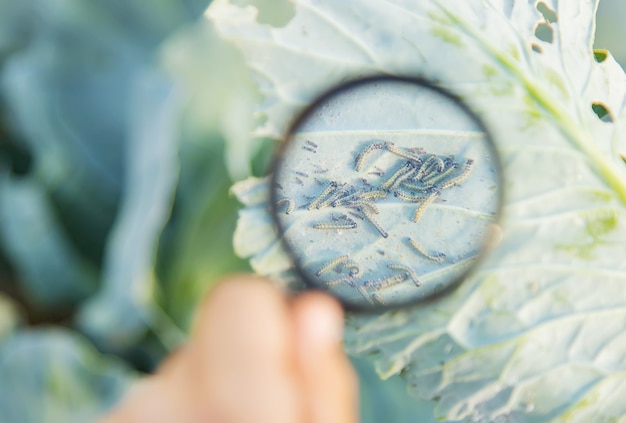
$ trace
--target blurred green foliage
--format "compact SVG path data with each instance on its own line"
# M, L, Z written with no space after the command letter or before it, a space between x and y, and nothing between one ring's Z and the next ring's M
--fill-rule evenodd
M0 289L7 294L0 297L0 391L11 389L0 404L0 422L86 421L115 401L135 374L133 369L151 370L169 350L183 341L195 306L218 276L249 267L233 254L231 241L238 205L227 193L233 181L255 172L264 173L272 146L271 141L251 139L253 108L260 98L235 48L220 40L202 16L209 0L118 1L28 0L19 2L1 0L0 7ZM28 325L46 325L45 329L31 330ZM53 324L65 326L64 330L49 328ZM128 361L122 365L111 354ZM40 398L36 406L28 400Z

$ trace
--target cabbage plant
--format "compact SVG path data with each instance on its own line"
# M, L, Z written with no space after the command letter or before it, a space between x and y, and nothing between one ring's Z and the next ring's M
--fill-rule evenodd
M296 1L294 17L282 28L257 23L256 8L239 6L225 0L213 3L207 14L225 38L240 48L266 99L258 111L265 119L255 132L280 139L298 112L321 92L351 78L380 74L427 77L458 95L471 106L491 130L503 165L504 204L496 244L478 270L452 293L407 309L370 315L350 315L347 320L346 349L356 356L374 356L376 369L382 379L401 374L412 396L431 403L434 417L441 421L529 422L566 421L617 421L626 417L624 368L624 329L626 266L626 143L625 74L608 51L593 50L597 1L434 0ZM234 241L238 254L249 259L254 270L289 284L298 282L268 213L268 179L250 179L235 185L234 191L243 204Z

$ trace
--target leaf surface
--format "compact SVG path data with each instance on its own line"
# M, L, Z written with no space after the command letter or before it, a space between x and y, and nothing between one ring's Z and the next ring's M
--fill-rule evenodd
M25 330L14 334L0 344L0 421L6 422L43 423L63 422L74 423L94 421L117 402L135 376L129 369L120 362L100 355L81 338L64 330Z
M0 182L0 236L6 253L20 274L22 287L32 304L47 309L57 309L74 305L83 300L95 291L97 282L96 270L87 263L76 249L61 225L45 189L36 179L28 177L20 178L3 169Z
M165 329L168 319L155 304L155 276L153 270L159 238L170 214L179 171L177 129L180 110L180 93L170 79L156 71L147 71L137 85L133 98L133 112L127 158L128 162L127 187L122 200L122 206L108 244L103 273L103 286L100 292L84 305L78 318L79 324L101 344L113 349L122 349L137 341L147 328L164 324L162 337L173 347L180 339L173 325L169 332Z
M354 354L378 354L377 369L382 378L401 373L413 395L436 401L436 417L442 420L505 421L581 421L624 418L626 411L622 401L626 382L623 376L626 265L623 259L626 249L626 168L619 154L626 151L625 73L611 57L597 64L592 53L596 1L542 1L557 17L548 26L553 37L535 36L536 25L547 23L533 1L380 1L338 2L297 0L296 15L285 28L277 29L255 23L253 11L218 2L208 10L224 36L242 49L267 98L261 108L268 120L258 131L281 137L298 111L324 90L347 79L374 73L428 76L460 96L481 116L493 134L503 163L505 200L499 242L475 273L453 293L413 308L374 316L350 316L346 344ZM246 181L233 188L244 205L234 244L258 272L291 281L291 266L270 223L264 181ZM592 105L603 104L613 121L600 120Z

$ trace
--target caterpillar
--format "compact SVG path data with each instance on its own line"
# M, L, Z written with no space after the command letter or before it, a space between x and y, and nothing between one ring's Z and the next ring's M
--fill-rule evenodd
M376 290L382 290L396 285L405 281L408 275L405 273L399 273L401 274L396 274L388 277L384 279L375 281L369 281L364 284L366 286L370 286Z
M443 253L432 254L428 251L416 241L409 237L407 239L409 244L419 253L428 259L435 262L440 263L446 259L446 255Z
M446 189L458 184L464 181L468 176L472 168L474 161L475 160L469 159L468 159L465 166L463 170L459 175L443 184L441 187L442 189Z
M366 192L359 196L361 200L380 199L386 199L387 197L387 192L382 190L374 190Z
M434 155L430 155L422 164L418 171L417 176L416 174L415 179L420 180L423 178L425 173L430 165L438 158Z
M387 267L392 270L398 270L406 273L412 280L416 286L416 287L420 287L421 286L421 282L420 282L418 277L414 270L407 266L406 266L399 264L388 264Z
M327 272L333 269L339 264L349 259L349 255L342 255L328 262L321 267L315 274L318 277Z
M331 229L353 229L357 227L357 223L351 219L347 218L345 221L329 222L321 222L313 224L313 228L318 229L322 229L326 230Z
M388 238L388 234L384 229L374 218L369 212L366 208L361 209L366 219L373 225L383 238Z
M286 209L285 214L289 215L290 214L294 211L295 207L295 203L293 199L286 197L282 198L276 202L276 206L278 207L285 203L287 204L287 208Z
M330 194L336 190L338 186L337 182L333 181L329 183L329 184L320 194L313 202L311 202L307 208L307 210L311 210L314 208L319 208L318 205Z
M348 274L351 277L358 276L356 275L360 274L361 270L360 266L355 262L351 260L340 263L337 267L337 270L343 274L344 270L349 269Z
M426 197L422 196L414 196L401 191L394 191L394 195L395 197L407 202L418 202L422 201Z
M412 153L403 150L395 146L395 144L391 142L386 142L385 147L388 151L401 157L408 158L406 159L412 160L418 163L422 163L420 157Z
M350 194L345 196L338 199L337 199L330 204L334 207L335 207L348 204L352 201L358 201L359 196L365 191L364 189L360 189Z
M345 189L339 189L334 192L330 195L329 195L327 199L320 203L315 207L318 209L322 209L326 207L331 206L335 207L335 203L340 199L342 195L345 195L349 192Z
M363 167L366 158L372 151L381 149L385 148L383 143L373 143L364 149L361 153L357 155L355 162L355 167L356 171L361 171Z
M355 285L355 281L354 283L352 276L348 276L346 277L341 277L337 279L329 281L328 281L324 283L327 288L342 284L346 281L348 285L353 286Z
M432 193L431 193L417 208L413 218L413 222L417 222L420 218L426 208L440 195L440 191L436 191Z
M363 201L358 201L347 204L346 207L351 208L356 208L361 210L362 211L367 210L369 213L374 214L379 214L379 209L373 204L369 202Z
M411 181L405 180L400 183L401 186L406 188L410 190L410 191L423 192L427 192L433 189L433 185L425 185L422 183L415 183Z
M423 181L427 183L428 183L433 185L446 178L452 173L455 171L458 166L456 163L454 163L442 172L434 176L428 178Z
M389 190L399 177L410 171L413 167L410 162L408 162L400 168L391 176L380 186L380 189L385 190Z
M417 172L417 168L413 167L410 171L404 174L399 176L391 185L388 189L391 190L395 189L399 185L406 180L411 179Z

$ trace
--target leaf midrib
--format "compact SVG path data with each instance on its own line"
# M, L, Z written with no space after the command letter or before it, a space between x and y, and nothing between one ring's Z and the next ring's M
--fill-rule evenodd
M546 94L547 90L543 89L519 68L511 58L503 54L465 21L445 7L439 1L435 3L443 13L467 35L475 40L484 51L497 59L498 64L520 80L532 100L541 108L554 117L560 131L571 144L584 152L593 168L607 183L615 192L622 203L626 206L626 183L621 176L620 172L610 159L606 158L604 154L587 134L569 114L563 108L558 106L559 102Z

